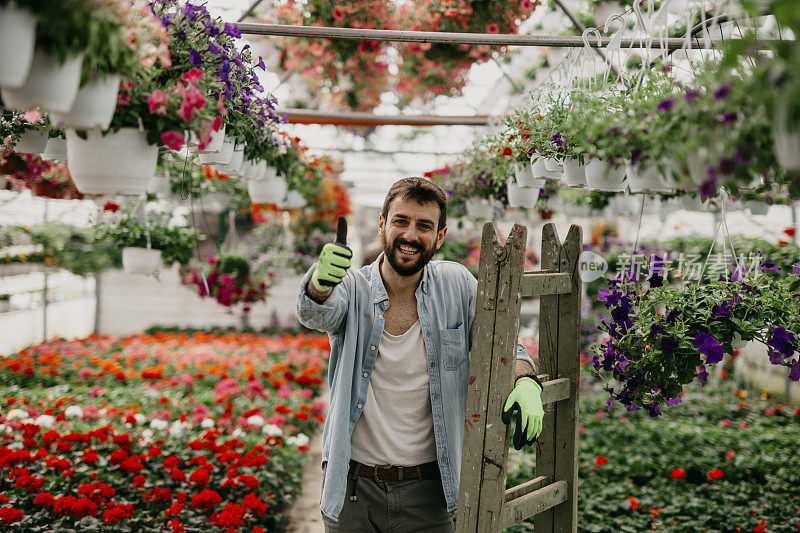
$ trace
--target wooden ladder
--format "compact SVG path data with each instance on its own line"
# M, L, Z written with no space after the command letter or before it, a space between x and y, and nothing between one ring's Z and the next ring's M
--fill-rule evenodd
M577 532L577 456L581 282L578 276L578 259L582 249L582 229L572 224L565 242L561 244L552 223L543 226L541 270L524 272L527 228L516 223L513 227L506 242L502 246L495 222L487 222L483 229L476 308L471 355L456 529L458 533L493 533L535 515L534 528L536 533ZM506 489L506 467L510 428L501 422L501 410L513 385L521 303L522 297L540 297L539 376L543 384L542 400L545 410L542 433L536 443L536 478L515 487Z

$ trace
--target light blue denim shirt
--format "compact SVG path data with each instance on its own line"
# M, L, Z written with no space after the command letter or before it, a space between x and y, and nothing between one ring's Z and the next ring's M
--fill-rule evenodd
M366 402L368 384L375 362L383 329L383 314L389 306L389 300L378 268L382 255L375 262L356 270L351 268L324 303L318 304L308 297L305 288L317 265L313 265L302 280L297 299L297 315L302 325L328 333L331 343L329 366L330 405L323 433L322 463L327 466L320 507L324 515L337 519L344 502L351 449L351 434ZM447 261L432 261L424 267L421 282L416 291L419 317L428 359L428 375L437 454L448 512L455 510L457 504L469 369L469 354L477 293L477 281L463 265ZM516 357L533 363L520 343Z

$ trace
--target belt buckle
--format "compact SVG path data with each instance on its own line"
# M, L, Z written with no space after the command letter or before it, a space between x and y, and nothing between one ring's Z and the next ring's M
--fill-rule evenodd
M378 476L379 468L387 469L391 469L391 465L375 465L373 471L373 477L376 482L387 482L387 480L380 480Z

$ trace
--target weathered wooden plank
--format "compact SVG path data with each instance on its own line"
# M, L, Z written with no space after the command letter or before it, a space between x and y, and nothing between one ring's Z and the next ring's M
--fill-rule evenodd
M501 248L497 228L493 222L487 222L483 228L475 314L472 337L473 341L470 355L469 378L460 477L456 531L460 533L477 532L478 509L483 465L482 461L486 423L486 407L493 347L492 339L495 327L495 306L493 300L496 290L498 265L497 258L497 250Z
M507 488L505 492L505 502L507 502L529 493L542 487L547 482L547 478L544 476L540 476L511 488Z
M570 398L571 388L572 383L569 378L560 378L556 380L546 381L542 381L543 388L541 396L542 404L547 405Z
M555 404L556 416L556 435L557 451L555 459L555 470L553 479L568 482L567 498L561 503L553 508L554 518L554 533L573 533L577 531L577 475L578 433L579 371L579 352L581 289L581 281L578 275L578 259L582 249L582 232L579 226L571 225L566 241L560 248L559 267L562 272L568 272L572 275L573 287L571 293L559 295L558 364L558 378L568 378L571 382L571 396L564 401Z
M570 292L572 288L572 280L569 273L552 273L524 272L520 291L523 297L539 297L545 295L556 295Z
M558 371L556 354L557 350L559 320L557 295L545 295L540 298L539 336L539 361L538 372L547 374L553 379L558 379ZM537 476L544 476L552 480L554 473L555 449L555 404L547 404L545 408L542 432L536 444L536 455L535 472ZM555 227L551 222L542 227L541 269L547 271L558 271L560 244ZM537 533L553 533L553 510L547 510L536 515L534 519L534 528Z
M522 276L527 238L527 228L515 223L508 237L505 246L505 256L498 271L498 282L497 305L494 331L492 364L490 377L486 416L488 417L484 439L482 483L478 516L478 532L499 532L502 505L504 501L509 428L500 421L503 406L513 385L518 337L521 298L519 290Z
M530 493L508 502L504 505L501 518L501 528L506 528L531 516L537 515L562 503L567 501L569 490L567 481L557 481Z

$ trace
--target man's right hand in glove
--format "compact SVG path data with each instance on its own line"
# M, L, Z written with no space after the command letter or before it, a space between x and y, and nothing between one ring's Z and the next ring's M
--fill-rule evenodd
M320 255L317 268L312 276L311 281L316 289L324 294L330 290L342 280L351 264L352 253L348 247L335 243L329 243L324 246Z

